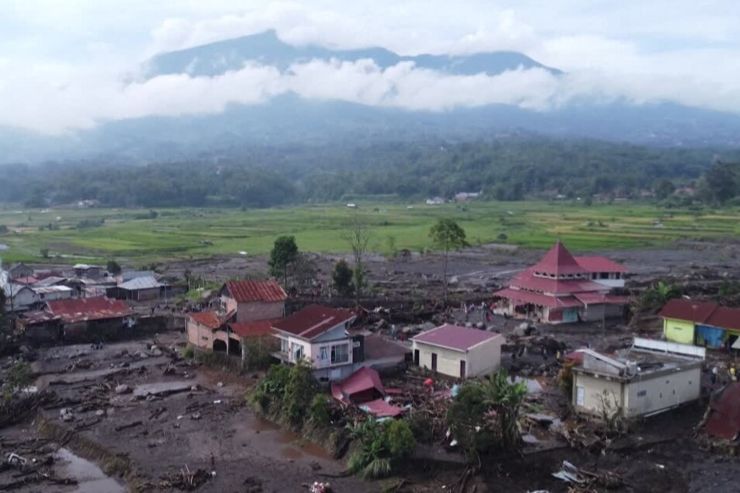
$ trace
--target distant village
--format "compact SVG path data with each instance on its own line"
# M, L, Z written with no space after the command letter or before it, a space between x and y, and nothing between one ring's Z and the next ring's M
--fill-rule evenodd
M355 420L416 420L423 413L432 441L447 454L467 454L461 445L465 431L444 423L469 382L493 382L503 370L511 388L522 390L516 418L517 442L524 450L546 449L559 442L576 447L608 446L607 434L597 431L609 426L609 433L629 433L616 424L678 410L702 400L707 410L701 421L692 424L711 446L736 448L740 429L740 393L734 363L740 348L740 309L682 297L668 299L657 312L663 329L655 333L621 336L620 343L607 351L592 334L604 334L628 323L635 300L626 287L630 274L625 266L604 256L575 256L558 240L536 263L514 274L506 286L493 290L482 303L459 302L418 323L395 322L392 311L381 306L334 304L329 300L295 301L278 279L229 279L195 304L177 304L189 287L179 279L164 279L154 271L125 270L113 273L100 266L81 264L61 269L44 269L20 263L3 267L0 280L14 336L30 348L46 348L76 344L100 346L172 333L174 373L184 354L225 365L222 369L240 375L269 369L262 379L275 378L273 368L297 368L309 371L319 396L325 396L331 423ZM604 477L591 476L575 467L552 472L554 478L578 490Z

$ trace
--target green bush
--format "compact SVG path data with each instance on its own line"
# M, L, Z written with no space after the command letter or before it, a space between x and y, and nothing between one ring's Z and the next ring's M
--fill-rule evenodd
M313 398L311 402L309 419L314 425L322 427L329 425L331 418L328 397L318 392Z
M186 359L193 359L195 355L195 351L193 346L189 345L187 345L182 351L181 356Z
M15 391L29 386L33 380L30 365L24 362L17 362L11 366L6 375L3 392L4 399L7 401L11 399Z
M406 420L398 420L381 423L371 418L353 426L351 430L351 437L361 442L359 447L348 460L348 469L366 479L372 479L385 477L391 474L394 468L405 458L411 455L416 445L413 433Z
M295 427L299 427L303 424L317 389L316 388L316 382L311 373L311 369L305 364L301 363L290 367L289 376L284 390L283 401L283 409L290 424Z

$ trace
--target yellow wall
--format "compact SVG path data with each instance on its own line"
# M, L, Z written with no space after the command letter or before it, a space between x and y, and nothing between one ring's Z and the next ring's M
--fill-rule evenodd
M694 344L694 323L690 321L685 321L665 318L664 321L664 334L666 339L670 341L686 344Z

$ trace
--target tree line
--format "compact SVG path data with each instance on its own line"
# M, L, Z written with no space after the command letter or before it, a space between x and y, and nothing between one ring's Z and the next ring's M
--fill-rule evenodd
M262 207L309 202L326 202L366 196L390 196L407 199L437 196L449 198L460 192L482 192L488 198L500 200L519 200L535 197L590 197L595 195L637 197L646 190L666 199L677 186L702 183L708 199L726 202L737 196L737 183L727 181L729 163L740 163L740 150L726 150L720 154L711 149L660 148L586 140L558 140L543 138L510 138L451 143L437 140L369 145L351 144L256 147L239 159L206 157L177 162L157 162L141 165L110 163L104 160L82 162L48 163L34 166L11 164L0 167L3 185L0 190L0 202L20 203L30 207L42 207L91 200L103 206L122 207L232 206Z

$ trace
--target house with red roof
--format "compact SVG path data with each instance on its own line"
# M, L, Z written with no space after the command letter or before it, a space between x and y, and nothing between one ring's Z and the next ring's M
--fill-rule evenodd
M225 313L236 313L236 322L249 322L259 320L277 319L283 317L285 312L285 302L288 296L281 286L274 280L235 280L226 282L219 291Z
M347 331L356 317L354 311L317 305L310 305L284 318L273 322L272 329L275 337L279 341L280 349L273 355L284 362L294 364L302 361L309 364L318 379L332 381L343 378L354 372L354 363L363 359L361 342L355 349L354 339Z
M270 335L272 322L284 316L286 293L275 280L237 280L226 282L219 291L220 307L216 310L189 314L187 325L188 342L199 349L226 353L230 355L241 357L242 361L247 360L247 346L250 341L272 348L274 341Z
M740 350L740 308L723 307L715 302L678 298L667 301L659 313L663 320L664 337L670 341L686 344L693 344L710 348L718 348L727 347L733 349Z
M593 321L622 316L629 301L627 297L612 293L615 288L623 287L626 270L623 266L604 257L593 256L583 257L574 257L561 242L557 241L538 263L515 276L508 287L494 293L494 312L507 316L529 319L553 324L582 321Z
M501 362L501 349L504 339L502 335L494 332L448 324L446 324L421 333L412 338L412 346L414 363L421 367L450 376L458 378L467 378L485 375L492 373L499 369Z
M125 302L102 297L78 298L54 300L46 302L43 310L26 313L19 321L27 336L34 340L55 340L59 339L67 341L76 340L106 340L120 336L122 331L130 330L135 324L135 313Z

